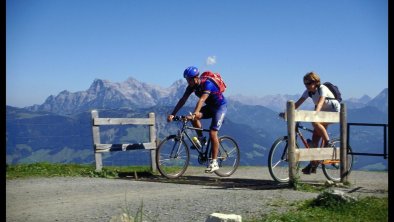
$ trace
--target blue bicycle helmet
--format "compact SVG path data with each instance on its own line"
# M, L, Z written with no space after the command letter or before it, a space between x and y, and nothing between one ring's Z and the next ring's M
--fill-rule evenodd
M192 66L188 66L190 67L186 68L183 74L184 78L194 78L194 77L199 75L199 71L197 67Z

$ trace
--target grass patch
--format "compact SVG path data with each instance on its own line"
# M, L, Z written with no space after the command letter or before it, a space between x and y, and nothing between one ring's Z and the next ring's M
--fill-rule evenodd
M298 182L294 188L295 190L299 191L308 192L317 193L322 191L326 189L326 187L322 185L309 184L305 183Z
M317 221L328 222L337 221L346 222L361 221L365 222L374 221L388 221L388 197L381 198L375 197L365 197L353 202L348 203L336 202L334 205L331 199L328 204L317 204L316 200L308 200L299 203L295 209L282 214L274 213L264 216L258 219L247 220L244 222L279 222L302 221L308 222L311 221Z
M74 176L89 177L114 178L118 178L122 175L128 174L133 175L136 173L152 174L150 167L146 166L113 166L103 167L101 172L95 172L95 165L71 164L50 163L44 162L37 162L39 163L10 165L6 164L6 179L26 178L37 177L70 177Z

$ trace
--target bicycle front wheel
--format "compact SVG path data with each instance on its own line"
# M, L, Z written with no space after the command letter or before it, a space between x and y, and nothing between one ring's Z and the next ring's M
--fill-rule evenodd
M278 138L271 147L268 158L268 166L269 172L271 176L275 181L283 183L289 181L289 173L288 152L288 136ZM297 162L297 170L299 167L299 162ZM297 143L295 147L298 147Z
M337 182L341 181L340 172L340 162L338 161L333 161L327 160L329 161L323 161L322 168L322 170L327 179ZM348 148L347 160L349 168L348 169L348 175L350 174L353 163L353 159L352 150L350 146ZM333 139L334 148L335 147L340 147L340 139ZM339 151L338 153L334 153L337 158L339 161L340 155Z
M239 147L238 145L234 139L228 136L223 136L219 138L219 148L217 160L218 160L219 168L218 170L214 171L215 174L222 177L226 177L230 176L235 172L239 165L240 159L240 152Z
M161 142L157 148L156 153L156 162L157 168L161 175L167 178L177 178L183 175L187 168L189 164L190 156L189 149L185 142L185 141L179 139L179 137L175 135L171 135L173 136L169 136Z
M278 138L273 144L271 147L268 158L268 166L269 172L271 176L275 181L280 182L288 182L289 180L289 175L288 154L288 140L286 136L284 137Z

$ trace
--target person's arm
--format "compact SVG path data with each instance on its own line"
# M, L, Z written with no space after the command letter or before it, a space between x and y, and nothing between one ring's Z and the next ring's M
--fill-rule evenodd
M194 110L193 114L194 114L198 115L202 107L206 100L209 96L209 93L204 92L204 93L199 99Z
M191 94L193 92L190 90L186 89L183 95L179 101L177 103L170 115L168 115L167 120L168 121L170 122L176 114L183 106L184 105Z
M295 105L295 109L297 109L306 99L307 98L301 97L296 101ZM285 112L281 112L280 114L279 112L279 115L281 118L285 118Z
M197 103L193 112L190 116L190 119L194 120L195 117L200 118L201 118L200 111L206 100L209 96L210 95L213 84L211 81L206 81L204 85L202 86L204 90L201 96L197 102Z
M295 105L295 109L297 109L306 99L307 98L301 97L296 101Z
M320 111L322 108L325 101L326 97L322 96L320 96L319 100L316 106L315 111Z

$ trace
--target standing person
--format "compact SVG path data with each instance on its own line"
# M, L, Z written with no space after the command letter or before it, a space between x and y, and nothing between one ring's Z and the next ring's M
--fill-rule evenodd
M306 88L302 95L295 104L295 109L297 109L306 99L310 97L315 105L315 111L323 111L340 112L340 104L338 100L336 100L334 95L329 88L322 84L321 83L320 78L318 74L314 72L308 72L303 78L303 82ZM331 146L332 144L329 139L329 136L327 132L327 128L330 123L326 122L313 122L314 131L312 137L312 145L317 148L321 137L322 139L322 147ZM316 173L316 169L319 165L319 161L312 161L301 171L305 174Z
M184 70L183 76L186 78L188 85L183 95L180 99L171 113L167 118L167 122L171 122L178 111L183 107L190 95L194 92L199 99L192 114L185 117L192 120L192 125L197 128L203 128L200 119L212 119L209 133L211 141L212 151L212 159L205 172L212 173L219 169L217 158L219 145L218 132L223 122L227 109L227 101L220 91L218 86L210 79L207 79L203 84L199 76L199 71L197 67L191 66ZM198 136L201 144L205 144L205 139L202 134L202 131L197 131Z

